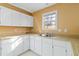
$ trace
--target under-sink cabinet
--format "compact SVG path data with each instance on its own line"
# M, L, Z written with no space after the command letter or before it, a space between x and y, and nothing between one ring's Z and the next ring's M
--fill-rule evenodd
M47 37L42 37L42 55L45 56L52 56L52 49L53 51L52 46L52 39Z
M42 41L41 36L35 35L34 36L30 36L30 49L39 55L42 55Z

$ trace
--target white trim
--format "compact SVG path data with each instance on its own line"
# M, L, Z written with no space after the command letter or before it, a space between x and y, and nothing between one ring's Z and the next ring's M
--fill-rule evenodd
M42 14L42 30L44 30L44 20L43 19L45 15L49 14L56 13L56 29L54 30L57 30L58 26L58 11L56 9L55 11L49 12Z
M57 14L57 10L53 11L42 14L43 16L48 14L55 13Z

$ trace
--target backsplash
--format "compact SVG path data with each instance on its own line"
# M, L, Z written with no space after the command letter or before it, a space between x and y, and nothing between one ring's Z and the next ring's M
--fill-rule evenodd
M30 33L32 28L20 27L16 27L4 26L0 26L0 36L13 35L18 35L23 34Z

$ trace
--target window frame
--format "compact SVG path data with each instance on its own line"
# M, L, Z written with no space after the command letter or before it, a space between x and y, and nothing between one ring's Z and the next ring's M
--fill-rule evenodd
M57 30L58 26L58 11L56 9L55 11L49 12L42 14L42 30L46 29L45 28L44 23L45 19L44 21L44 16L50 14L48 15L55 13L57 15L55 16L56 18L55 22L56 20L56 28L52 30Z

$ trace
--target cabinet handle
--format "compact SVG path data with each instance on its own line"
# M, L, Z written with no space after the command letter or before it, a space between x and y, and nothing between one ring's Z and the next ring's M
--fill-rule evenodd
M64 51L67 52L67 50Z
M54 46L51 47L54 48Z

